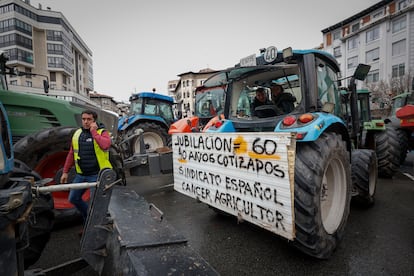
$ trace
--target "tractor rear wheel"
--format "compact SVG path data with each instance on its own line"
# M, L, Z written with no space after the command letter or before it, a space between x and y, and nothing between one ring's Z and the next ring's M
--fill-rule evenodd
M302 251L311 256L322 259L329 258L335 250L343 235L347 219L349 214L351 193L351 177L349 155L345 144L340 135L333 133L323 133L316 141L305 143L297 143L296 159L295 164L295 180L294 201L296 236L294 245Z
M405 161L409 148L409 140L411 133L409 133L406 131L402 129L396 129L397 134L400 147L401 154L400 159L400 164L403 164Z
M144 122L138 124L131 128L127 132L127 137L133 135L136 129L142 129L143 133L132 141L132 150L133 154L136 154L150 152L154 152L158 148L160 148L168 146L169 140L169 136L166 129L159 125L154 123L148 122ZM141 147L141 137L143 140L143 150Z
M351 199L355 202L366 207L371 207L374 203L374 198L378 176L377 160L375 152L373 150L363 149L359 149L352 152L352 177L353 187L356 191L356 195Z
M378 172L380 177L390 178L399 170L401 159L401 152L399 140L399 137L395 128L387 126L385 131L377 132L374 134L375 140L375 150L377 155L378 163Z

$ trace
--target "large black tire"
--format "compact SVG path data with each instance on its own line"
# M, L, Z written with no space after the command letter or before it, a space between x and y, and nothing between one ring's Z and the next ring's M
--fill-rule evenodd
M393 177L395 173L399 170L401 158L401 151L400 147L399 138L396 129L390 126L387 126L385 131L377 132L374 134L375 140L375 149L377 157L378 163L378 172L380 177L389 178Z
M126 136L130 136L134 134L135 130L139 129L143 129L143 134L140 135L143 137L145 149L141 149L140 136L132 140L131 147L132 154L136 154L148 152L154 152L158 148L167 147L170 140L168 132L167 134L167 129L155 123L149 122L142 122L144 123L139 123L135 125L127 131Z
M54 206L52 196L48 193L46 194L40 194L33 198L33 204L28 221L28 235L29 241L28 245L24 250L24 268L26 269L38 261L48 241L49 241L54 224L54 211L53 213ZM37 181L41 179L39 175L19 160L15 159L15 166L10 176L11 177L19 177L31 176Z
M45 129L31 135L26 136L19 140L14 146L15 159L16 158L22 161L32 169L36 168L42 160L56 153L61 153L59 152L67 153L70 148L71 138L76 128L72 127L58 127L54 128ZM53 167L59 167L65 163L63 159L63 163Z
M409 140L411 133L409 133L405 130L401 129L396 129L397 134L400 147L400 152L401 150L400 157L400 164L403 164L405 161L409 148Z
M294 201L296 236L293 244L301 251L311 256L322 259L329 258L337 247L343 235L347 219L349 214L351 194L351 178L349 153L346 149L345 143L337 133L323 133L317 141L306 143L297 143L295 171L295 180Z
M354 189L356 193L352 199L352 201L360 205L365 207L369 207L373 205L375 201L375 194L378 177L378 173L376 153L372 150L364 149L352 150L352 159L351 161L353 189Z

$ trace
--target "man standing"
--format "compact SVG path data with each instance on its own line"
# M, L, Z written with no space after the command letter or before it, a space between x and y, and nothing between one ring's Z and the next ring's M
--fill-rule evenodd
M104 128L99 128L96 122L97 118L97 113L90 110L86 110L81 113L82 121L82 127L76 130L72 138L70 150L67 156L60 181L62 183L67 183L69 170L74 164L76 169L76 174L73 183L92 182L96 182L98 177L99 171L105 168L113 168L109 160L109 149L111 145L111 139L108 132ZM86 189L82 189L78 190L70 190L68 199L80 212L85 223L89 204L82 200L82 195L85 193ZM91 191L91 199L93 193Z

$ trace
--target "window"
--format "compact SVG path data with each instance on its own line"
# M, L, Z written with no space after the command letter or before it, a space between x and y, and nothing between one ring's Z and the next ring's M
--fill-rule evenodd
M26 86L28 87L32 87L32 82L30 81L26 81Z
M337 81L337 76L334 70L326 64L323 66L317 66L316 71L317 69L317 76L318 94L320 101L321 107L328 103L334 104L334 110L333 110L336 115L340 116L342 112L341 111L339 103L340 101L338 90ZM318 61L318 64L322 64L322 61Z
M358 56L355 56L348 59L348 65L347 63L348 69L356 67L358 64Z
M13 85L17 85L17 80L14 80L10 81L10 84Z
M51 82L55 82L56 80L56 73L54 72L50 72L50 80Z
M398 5L398 10L401 10L407 7L408 6L408 2L407 0L403 0L399 2Z
M32 78L32 74L31 76L32 71L31 68L29 68L25 67L25 73L29 73L26 75L26 78Z
M403 63L401 64L400 64L392 66L392 76L393 78L398 77L404 76L405 72L405 64Z
M63 45L59 44L57 44L47 43L47 50L48 54L52 54L63 55Z
M374 70L370 72L369 72L366 78L366 82L369 83L374 83L379 81L379 70Z
M366 32L366 41L367 43L375 40L379 39L380 35L380 30L379 26L376 26Z
M356 24L352 25L351 30L351 32L355 32L359 30L360 26L359 22L358 24L357 22Z
M406 40L404 39L393 43L392 46L392 56L395 56L405 54L406 50Z
M377 19L383 16L383 10L381 10L376 12L374 13L373 13L372 17L373 19Z
M350 38L348 41L348 50L355 49L358 47L359 41L359 40L358 36L357 36Z
M366 62L369 63L376 61L380 60L379 59L379 48L376 48L372 50L366 52Z
M392 22L392 33L395 33L405 29L406 27L406 16L404 16L402 17L397 19Z
M340 31L337 31L333 33L333 40L336 41L334 40L339 40L341 36Z
M334 56L336 57L340 57L342 55L341 52L341 47L339 46L340 47L336 47L332 50L334 51Z

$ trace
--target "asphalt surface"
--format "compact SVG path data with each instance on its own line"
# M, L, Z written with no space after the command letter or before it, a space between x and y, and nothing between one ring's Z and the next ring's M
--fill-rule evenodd
M352 204L343 240L330 260L317 260L301 253L290 245L288 241L249 223L238 223L235 218L218 215L204 204L173 191L170 187L163 191L153 194L148 193L147 187L155 185L161 186L172 183L172 175L159 178L129 178L127 185L143 195L147 201L156 205L164 214L164 219L189 240L188 244L222 275L414 275L414 181L413 157L411 153L401 170L393 179L378 179L375 205L367 210ZM52 234L52 237L39 261L30 268L49 268L79 257L79 239L78 232L81 227L78 221L58 227ZM86 269L74 275L96 275L91 269Z

